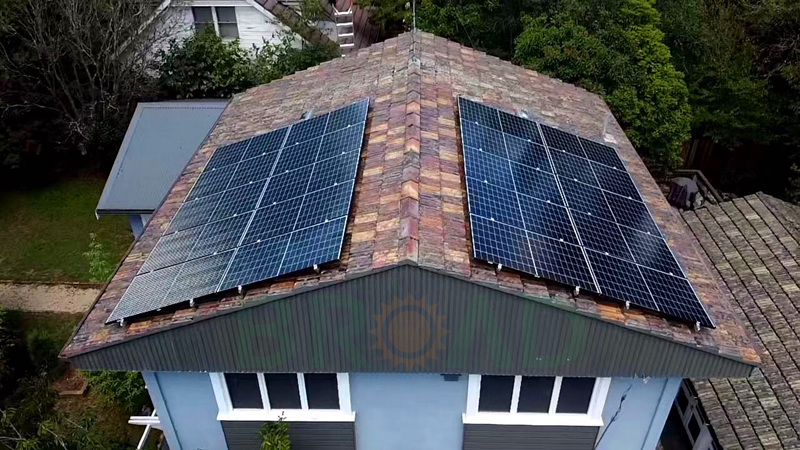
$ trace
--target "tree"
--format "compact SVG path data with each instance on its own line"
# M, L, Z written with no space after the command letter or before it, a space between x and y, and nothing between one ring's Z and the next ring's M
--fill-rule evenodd
M173 30L168 21L157 27L152 20L155 6L151 0L62 0L0 0L0 73L10 89L0 93L0 105L3 115L23 112L33 117L54 119L45 126L58 128L56 140L50 144L65 152L84 155L105 152L110 155L127 124L127 120L136 100L152 96L154 86L147 72L147 62L153 51Z
M267 42L259 49L246 50L241 48L238 41L225 42L211 30L206 29L180 42L172 41L168 49L160 52L160 60L159 77L162 89L168 96L176 98L226 98L254 86L266 83L333 58L335 54L325 47L304 43L299 47L295 45L295 37L290 34L281 34L277 43Z
M145 406L150 403L149 395L146 388L144 381L140 373L136 372L95 371L84 373L91 388L96 390L109 404L120 406L133 415L141 412Z
M580 86L602 95L625 130L628 137L646 159L650 170L657 175L665 175L680 162L681 145L689 136L691 112L688 102L688 91L682 74L673 67L669 49L663 42L663 33L658 29L659 15L653 6L654 0L605 0L599 1L563 0L553 4L551 12L532 18L526 18L524 30L517 40L515 59L525 66Z

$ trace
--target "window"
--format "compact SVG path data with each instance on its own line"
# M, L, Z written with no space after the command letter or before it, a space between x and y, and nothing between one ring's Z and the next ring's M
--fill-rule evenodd
M609 378L549 377L505 376L492 376L470 375L469 384L467 412L464 416L465 423L506 424L602 426L602 411L610 382Z
M212 28L220 37L228 39L234 39L239 37L235 7L192 7L192 11L195 29L197 32L208 27Z
M211 379L219 409L218 420L275 420L282 416L291 421L350 421L355 418L350 409L349 378L347 374L324 373L319 374L273 373L267 374L255 373L237 374L229 373L225 374L213 373Z

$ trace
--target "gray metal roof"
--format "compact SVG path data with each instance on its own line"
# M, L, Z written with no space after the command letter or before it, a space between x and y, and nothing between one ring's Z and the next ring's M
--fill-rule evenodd
M157 208L175 181L214 125L227 105L227 100L188 100L147 103L139 103L126 133L96 209L97 215L110 214L152 213Z

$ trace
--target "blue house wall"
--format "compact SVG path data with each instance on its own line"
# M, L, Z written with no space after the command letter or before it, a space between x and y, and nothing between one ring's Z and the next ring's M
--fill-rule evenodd
M351 406L356 415L355 431L358 450L432 449L443 450L461 450L463 434L462 415L466 409L468 376L463 375L456 381L445 381L441 374L355 373L350 375ZM216 418L218 410L209 376L203 373L149 372L143 374L169 444L172 450L206 450L227 449L221 425ZM598 450L640 449L645 450L655 449L672 403L680 386L681 378L657 378L645 379L613 378L603 412L604 427L600 430ZM617 419L611 421L618 409Z

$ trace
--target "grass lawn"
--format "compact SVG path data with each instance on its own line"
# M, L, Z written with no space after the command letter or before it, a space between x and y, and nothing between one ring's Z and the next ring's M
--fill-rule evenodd
M61 181L35 190L0 191L0 275L0 279L24 281L89 281L89 264L83 253L88 250L91 232L95 232L114 266L120 260L133 239L126 216L111 216L96 220L94 211L104 185L104 180L97 178L78 178Z

